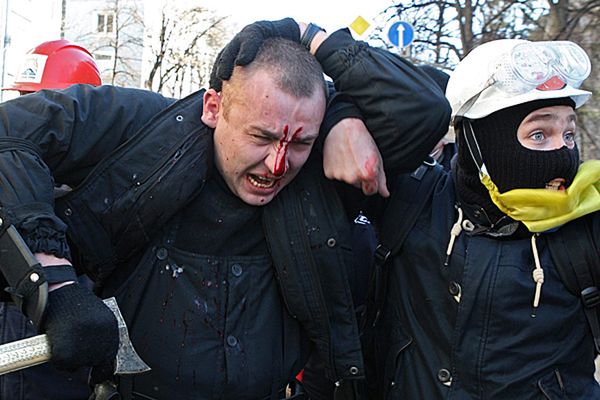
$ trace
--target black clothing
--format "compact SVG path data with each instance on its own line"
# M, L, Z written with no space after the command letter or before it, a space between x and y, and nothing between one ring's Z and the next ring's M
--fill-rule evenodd
M259 399L281 390L302 366L308 355L309 344L298 323L286 311L280 299L270 256L266 252L261 255L218 255L194 252L179 245L186 232L180 229L187 224L183 211L167 224L165 234L152 243L128 280L116 293L120 307L127 320L132 341L141 357L153 368L152 372L131 377L134 398L172 399L175 394L177 399Z
M194 253L224 256L251 255L267 255L267 248L265 238L261 228L262 207L248 205L230 191L220 174L215 172L207 182L203 189L181 212L181 221L187 221L181 225L176 244L178 248Z
M60 371L50 364L45 363L33 367L3 375L0 381L0 399L15 400L76 400L87 399L91 393L87 380L89 372L88 368L80 369L72 372ZM36 331L33 325L12 303L0 302L0 343L8 343L36 335Z
M545 272L539 308L533 309L535 283L532 278L534 255L530 236L523 238L507 228L510 223L484 229L485 219L478 210L461 204L464 215L463 229L452 247L448 266L444 265L451 227L459 219L452 173L439 172L442 176L428 199L414 199L414 180L408 176L402 176L390 182L392 194L388 207L398 207L404 201L425 201L424 207L402 248L389 265L390 269L385 307L376 331L377 336L375 358L382 380L377 383L378 398L395 399L467 399L483 398L513 399L534 399L559 398L582 399L600 398L600 388L594 378L594 347L580 299L570 293L560 280L547 246L546 233L537 238L537 252ZM600 218L596 213L585 217L593 220L593 232L598 241Z
M364 374L353 307L344 266L352 261L348 220L336 192L323 175L316 153L296 178L263 209L262 224L271 259L224 257L183 251L165 240L162 232L172 230L177 212L202 193L203 184L212 176L212 131L200 122L202 91L176 102L153 93L109 87L76 86L59 92L41 92L0 105L0 144L16 137L19 143L35 143L42 148L38 156L28 146L10 147L0 153L0 182L6 189L0 195L0 202L17 216L17 225L34 251L53 252L59 256L69 256L69 248L64 237L67 224L74 257L104 283L104 292L116 291L135 342L159 374L150 373L136 378L133 389L158 398L202 396L204 389L217 396L241 389L250 396L272 394L279 381L298 372L302 359L302 342L308 337L326 364L326 374L332 379L360 378ZM446 131L450 108L438 87L407 62L387 52L353 40L346 30L332 35L319 50L321 62L340 90L354 98L391 169L406 171L413 169ZM259 278L267 300L257 303L276 350L263 349L256 363L273 362L263 371L251 371L241 350L252 348L254 335L245 335L244 328L258 325L237 325L246 316L239 307L247 289L255 289L243 275L235 291L222 290L237 281L235 265L255 271L257 276L269 276L266 265L271 260L280 296L275 296L273 280ZM74 191L61 198L54 215L50 193L53 186L52 172L58 181L74 187ZM181 358L181 368L163 372L162 361L149 353L157 347L175 362ZM221 346L204 362L204 350L186 334ZM230 363L205 380L203 389L196 387L198 374L225 362ZM188 320L193 316L201 321L190 331ZM219 287L206 288L207 280L219 282ZM295 348L281 350L284 340ZM24 112L35 105L34 117ZM209 266L215 261L219 266L214 272ZM208 322L200 318L206 310ZM295 336L299 324L301 337ZM15 170L15 164L27 167Z

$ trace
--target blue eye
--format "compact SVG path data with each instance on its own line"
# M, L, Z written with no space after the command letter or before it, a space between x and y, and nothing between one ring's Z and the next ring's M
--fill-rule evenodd
M531 139L532 139L535 141L541 141L545 139L545 138L544 134L540 131L536 132L535 132L530 135Z
M567 143L570 143L575 141L575 133L573 132L567 132L563 134L564 141Z

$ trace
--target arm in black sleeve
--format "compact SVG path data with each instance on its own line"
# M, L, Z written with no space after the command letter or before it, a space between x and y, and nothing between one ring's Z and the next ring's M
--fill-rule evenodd
M360 112L349 96L342 93L336 92L332 82L327 80L329 94L328 94L327 109L322 123L320 127L320 133L316 145L319 151L322 151L324 142L329 132L337 123L346 118L355 118L363 120L362 116Z
M371 47L366 43L354 40L346 28L333 33L318 48L316 55L326 74L334 80L337 91L350 97L362 115L366 125L373 136L383 156L386 173L408 172L415 169L447 131L449 125L450 107L441 89L424 73L404 59L385 50Z
M23 236L32 252L42 252L69 259L69 252L65 236L66 226L54 213L54 181L76 186L98 162L131 136L158 111L168 106L170 100L152 92L108 86L94 87L87 85L76 85L61 91L41 91L0 104L0 204Z

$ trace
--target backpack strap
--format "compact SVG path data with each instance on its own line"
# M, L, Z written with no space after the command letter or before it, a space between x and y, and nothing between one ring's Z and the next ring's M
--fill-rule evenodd
M388 261L391 255L396 254L400 249L432 193L438 180L444 175L442 167L434 160L430 158L422 163L394 192L388 203L385 214L385 219L382 223L380 233L380 242L376 248L374 256L374 262L371 285L367 297L367 304L371 304L372 310L368 311L366 321L372 321L372 328L377 324L385 301L389 270Z
M600 292L597 286L600 270L600 254L593 239L587 218L580 218L563 226L555 233L548 236L549 249L563 283L571 293L581 298L585 315L593 335L596 352L600 354L600 323L599 319L600 311Z

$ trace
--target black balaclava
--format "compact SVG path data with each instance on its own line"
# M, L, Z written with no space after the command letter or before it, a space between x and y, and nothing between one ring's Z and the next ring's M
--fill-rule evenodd
M546 151L527 149L519 142L517 136L518 127L527 115L538 109L551 106L562 105L574 107L573 99L566 98L544 99L517 105L497 111L483 118L466 121L465 124L471 124L485 164L492 180L497 186L500 193L519 188L544 188L547 183L555 178L562 178L566 180L565 186L570 185L576 174L579 164L578 148L569 149L565 146L559 149ZM477 167L469 152L461 125L458 140L459 149L456 172L456 184L458 197L462 202L483 207L492 222L505 215L493 204L486 188L480 181Z

